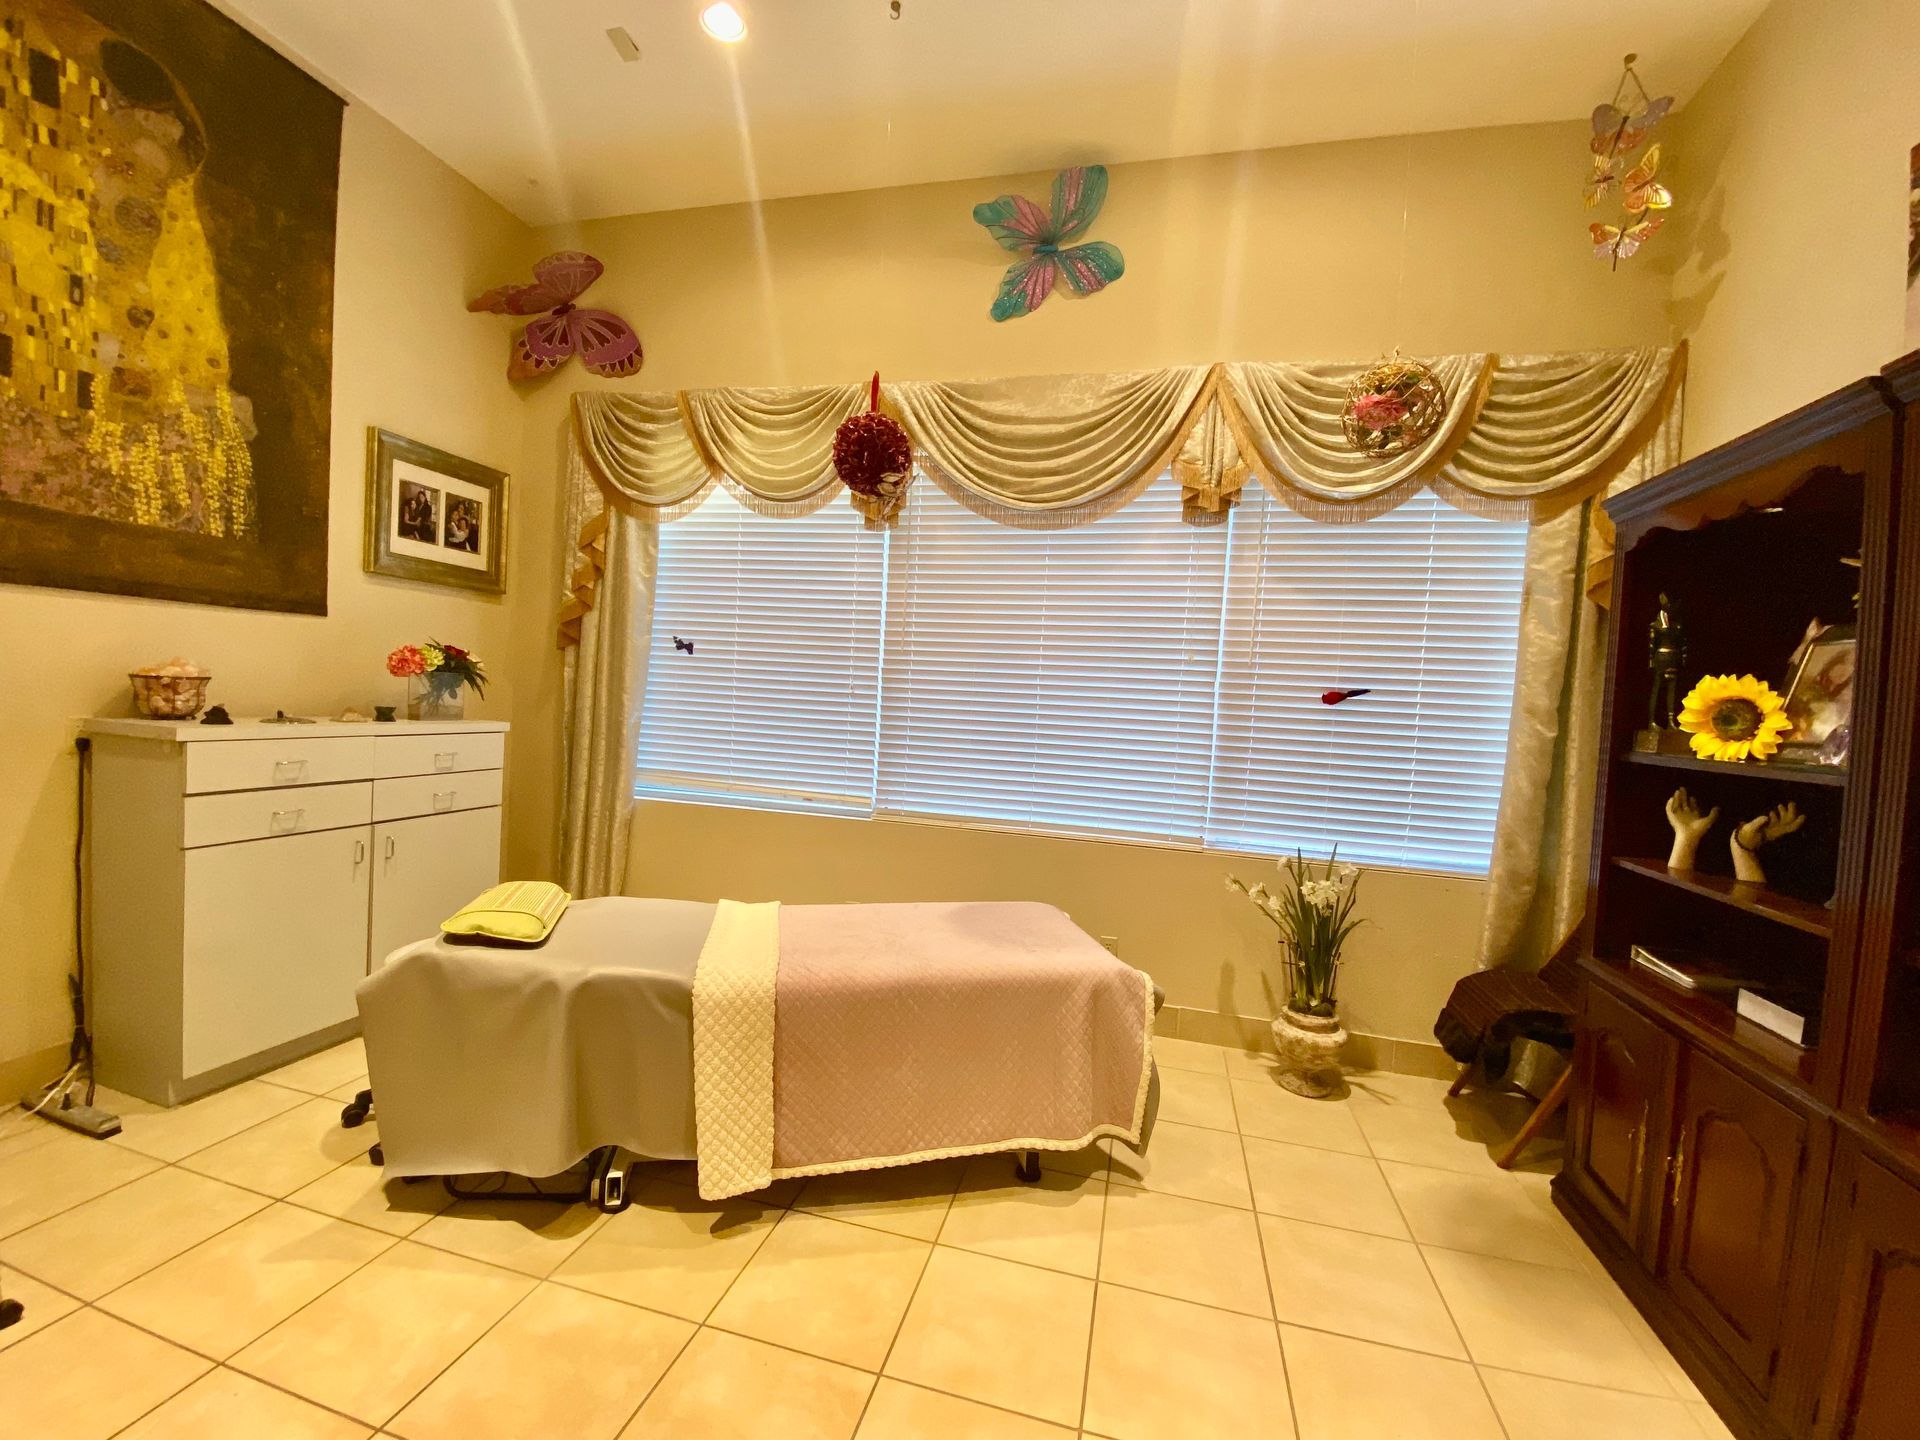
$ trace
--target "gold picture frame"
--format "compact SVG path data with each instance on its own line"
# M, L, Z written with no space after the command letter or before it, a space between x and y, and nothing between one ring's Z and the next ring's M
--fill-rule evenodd
M509 504L509 474L377 427L369 427L363 568L370 573L496 594L504 594Z

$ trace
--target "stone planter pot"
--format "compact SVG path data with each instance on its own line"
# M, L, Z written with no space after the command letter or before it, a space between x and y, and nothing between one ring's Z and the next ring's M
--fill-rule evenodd
M1307 1098L1326 1098L1339 1092L1343 1084L1339 1057L1348 1037L1337 1016L1314 1016L1285 1008L1271 1025L1279 1058L1278 1080L1283 1087Z

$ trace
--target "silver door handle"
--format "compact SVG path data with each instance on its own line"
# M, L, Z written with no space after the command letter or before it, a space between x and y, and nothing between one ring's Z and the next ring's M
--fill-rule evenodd
M390 861L394 858L396 851L396 838L390 835L385 838L384 850L385 858Z
M281 833L298 829L304 816L304 808L287 810L278 810L271 812L270 823L270 832Z
M457 752L436 752L433 757L435 771L450 771L454 769L457 759Z
M367 854L365 840L356 840L354 848L354 862L355 868L365 862Z
M453 791L435 792L432 796L433 809L437 812L449 810L453 808L457 792Z

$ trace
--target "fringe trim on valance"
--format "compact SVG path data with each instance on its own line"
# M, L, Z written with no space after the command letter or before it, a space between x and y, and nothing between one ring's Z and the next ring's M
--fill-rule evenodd
M1239 363L1146 372L965 383L882 385L882 409L908 428L919 476L982 517L1017 528L1058 529L1089 523L1122 508L1169 470L1182 487L1183 517L1196 526L1223 523L1253 476L1289 508L1323 523L1357 523L1393 510L1426 488L1461 510L1491 518L1542 522L1651 470L1651 451L1677 412L1685 375L1684 347L1532 357L1450 356L1430 361L1453 385L1443 422L1421 450L1370 461L1346 448L1339 428L1347 383L1360 365ZM576 488L569 512L582 517L559 626L561 647L575 644L605 565L605 507L620 504L667 523L695 510L718 485L756 514L785 519L813 513L846 493L830 462L833 431L867 402L864 386L851 385L642 394L596 391L573 396L569 471ZM1590 556L1589 585L1603 595L1612 555L1602 532Z

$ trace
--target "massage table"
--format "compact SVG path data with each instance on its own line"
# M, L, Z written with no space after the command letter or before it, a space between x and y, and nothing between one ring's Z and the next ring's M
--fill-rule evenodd
M1158 1106L1150 1033L1162 996L1146 975L1123 964L1052 906L1029 903L785 906L610 897L573 902L544 943L525 948L440 936L399 949L358 987L371 1086L343 1110L343 1125L364 1122L377 1093L380 1142L370 1153L388 1178L438 1177L458 1195L462 1176L556 1177L585 1168L586 1180L563 1192L542 1184L528 1194L625 1206L629 1161L694 1161L702 1196L726 1200L782 1178L843 1172L960 1155L1016 1152L1022 1180L1039 1179L1038 1151L1078 1149L1106 1136L1143 1150Z

